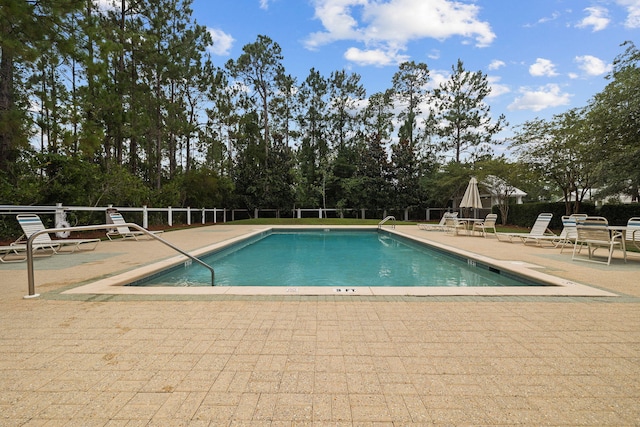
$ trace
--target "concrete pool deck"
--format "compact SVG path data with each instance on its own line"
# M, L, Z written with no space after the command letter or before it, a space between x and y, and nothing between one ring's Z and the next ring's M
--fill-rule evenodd
M96 251L35 260L36 299L22 299L27 292L26 263L0 265L0 425L432 425L639 425L640 411L640 254L632 253L625 265L617 254L611 266L571 261L571 251L499 242L493 239L421 231L415 226L397 226L399 231L504 262L521 263L562 279L616 296L456 295L409 296L405 295L234 295L226 293L202 295L149 295L66 292L175 254L156 241L101 242ZM219 225L164 233L162 237L184 249L194 250L265 227Z

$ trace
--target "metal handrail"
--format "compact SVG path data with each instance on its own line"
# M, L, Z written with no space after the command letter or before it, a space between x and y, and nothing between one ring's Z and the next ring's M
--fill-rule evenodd
M391 220L396 221L396 219L395 217L390 215L390 216L385 217L383 220L378 223L378 227L379 229L383 227L381 226L387 222L387 221ZM395 228L395 224L396 223L392 224L392 228Z
M34 266L33 263L33 243L36 237L43 234L50 233L76 231L83 231L107 229L113 229L119 227L128 227L139 231L146 235L151 237L161 242L185 256L195 261L211 271L211 285L214 286L215 273L213 268L196 257L188 253L169 242L161 238L155 234L134 223L116 224L93 225L45 229L34 232L27 240L27 264L28 286L28 295L23 298L36 298L40 295L35 293Z

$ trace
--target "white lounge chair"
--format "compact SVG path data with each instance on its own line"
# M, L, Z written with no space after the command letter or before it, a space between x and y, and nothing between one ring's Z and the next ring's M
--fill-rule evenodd
M577 233L576 226L578 218L582 219L582 216L566 216L562 216L563 229L559 235L545 235L536 237L531 239L537 241L540 245L544 242L549 242L555 247L561 247L561 253L563 252L564 248L567 244L574 244L577 237Z
M493 230L494 235L497 233L496 228L497 214L488 214L482 222L475 222L473 225L473 232L478 231L482 236L486 238L486 234L487 230Z
M106 233L107 237L111 240L118 237L125 239L131 238L135 240L142 236L149 237L146 233L136 230L131 230L127 225L126 227L126 222L123 217L119 212L109 212L108 215L115 227L114 229ZM160 230L161 231L149 231L150 233L155 234L160 234L164 231Z
M422 230L429 231L447 231L446 222L447 218L453 217L457 217L458 212L445 212L442 217L438 224L426 224L422 223L418 224L418 228Z
M571 216L562 216L563 228L558 240L555 243L556 248L561 245L561 254L564 248L567 244L575 244L577 237L577 220L583 221L582 220L587 217L570 215Z
M78 250L93 250L101 240L99 239L52 239L47 232L39 235L34 239L33 244L34 250L50 249L55 253L72 253ZM22 229L24 234L13 244L23 244L33 234L39 231L46 229L39 216L34 214L19 214L17 217L18 222Z
M626 232L625 237L626 241L634 245L638 249L640 250L640 217L633 217L628 220Z
M4 246L0 246L0 263L12 263L25 261L27 258L27 244L19 244L13 243L10 245ZM49 243L43 246L34 243L32 248L34 257L47 257L52 256L55 252ZM57 249L57 244L53 246Z
M26 245L11 245L7 246L0 246L0 263L7 263L20 262L26 260Z
M522 243L534 242L539 245L544 241L550 241L543 236L549 236L557 238L559 237L549 230L548 227L553 215L552 213L540 213L538 216L531 230L527 233L496 233L496 236L499 240L513 242L514 239L520 239Z
M608 221L602 217L587 217L584 221L580 221L577 225L577 232L578 236L574 245L572 260L579 260L600 263L609 265L615 248L620 248L623 253L624 260L626 263L626 252L624 249L624 237L622 232L608 229ZM599 248L608 248L608 257L606 262L600 260L594 259L594 252ZM583 257L577 258L578 248L586 245L588 252L588 258Z

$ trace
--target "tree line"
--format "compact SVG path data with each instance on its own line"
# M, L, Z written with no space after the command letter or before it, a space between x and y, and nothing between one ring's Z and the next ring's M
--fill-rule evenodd
M13 204L42 204L60 202L71 205L124 205L221 206L239 208L347 207L373 209L444 206L465 187L470 175L495 175L527 191L537 200L566 192L567 200L590 187L637 194L640 171L620 150L638 149L637 100L630 91L638 89L638 52L631 43L617 60L609 85L589 106L546 120L524 123L509 142L519 156L512 160L494 154L498 134L508 125L504 116L493 117L486 99L491 90L485 73L466 70L462 59L452 66L450 77L440 85L431 85L428 65L411 61L399 64L387 90L367 95L360 75L339 69L325 76L313 67L301 82L286 71L281 46L264 34L245 46L238 57L217 65L207 51L213 42L207 29L194 20L190 0L121 0L102 10L95 0L12 1L0 6L0 200ZM605 173L615 164L618 176Z

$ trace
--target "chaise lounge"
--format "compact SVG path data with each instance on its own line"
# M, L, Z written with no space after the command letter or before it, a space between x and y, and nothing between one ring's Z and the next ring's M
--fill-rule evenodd
M50 249L55 253L72 253L81 250L94 250L101 239L51 239L48 233L44 233L37 236L33 241L34 249ZM29 237L35 233L46 229L39 216L34 214L19 214L17 217L18 222L22 229L24 234L19 239L15 241L13 245L24 245L26 250L25 243Z
M540 213L538 216L532 228L529 233L496 233L496 237L501 241L506 241L513 242L514 239L520 239L522 243L526 244L529 242L534 242L540 245L544 241L549 241L548 237L558 238L559 237L548 229L549 224L553 216L553 213Z
M108 215L115 227L114 229L107 232L106 234L110 241L115 239L114 238L130 239L138 240L138 237L142 236L149 237L146 233L142 232L143 231L131 230L126 224L126 222L123 217L119 212L109 212ZM149 231L149 233L156 234L160 234L164 231L160 230L161 231Z

